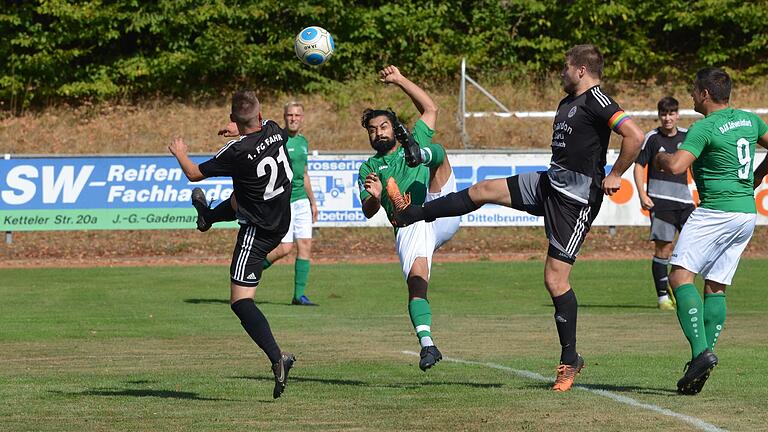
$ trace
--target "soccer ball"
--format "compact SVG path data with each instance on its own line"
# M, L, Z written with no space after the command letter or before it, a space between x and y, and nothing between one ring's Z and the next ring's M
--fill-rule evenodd
M304 63L311 66L316 66L325 63L333 53L335 48L333 39L330 33L321 27L315 26L304 28L296 37L294 43L295 52L298 58Z

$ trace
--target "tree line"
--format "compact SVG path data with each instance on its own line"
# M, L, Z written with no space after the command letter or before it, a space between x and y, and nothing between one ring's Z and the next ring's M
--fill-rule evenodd
M490 79L514 79L523 76L545 76L562 68L564 50L577 43L595 43L607 58L606 76L628 80L688 78L696 68L712 65L726 67L739 80L764 75L768 69L768 1L706 0L650 2L641 0L495 0L451 1L423 0L376 1L182 0L160 0L149 2L135 0L5 1L0 14L0 107L10 112L53 103L107 100L133 100L156 96L189 98L208 97L246 86L282 91L309 92L328 90L389 63L403 66L416 79L434 83L454 82L461 58L466 56L472 74ZM328 64L315 68L302 65L293 54L293 38L308 25L318 25L332 32L336 43L336 53Z

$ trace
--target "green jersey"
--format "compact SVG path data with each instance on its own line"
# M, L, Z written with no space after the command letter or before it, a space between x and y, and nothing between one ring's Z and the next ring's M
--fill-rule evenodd
M381 199L381 204L390 220L393 220L393 206L386 193L387 178L393 177L403 194L410 193L412 204L420 206L424 203L428 189L430 177L430 169L422 164L414 168L408 167L404 158L404 150L400 145L396 150L388 154L372 156L360 166L358 182L361 203L371 195L364 188L365 178L371 173L376 173L381 182L383 187ZM434 131L419 118L414 127L413 137L420 146L431 144Z
M290 201L294 202L300 199L307 199L308 197L304 187L304 176L307 163L308 153L308 140L300 133L288 138L286 145L290 159L290 165L293 172L291 197Z
M768 131L766 123L757 114L731 108L726 108L714 112L693 124L679 150L686 150L694 155L696 159L692 166L693 177L697 186L702 208L731 212L756 213L756 208L753 190L753 162L757 140Z

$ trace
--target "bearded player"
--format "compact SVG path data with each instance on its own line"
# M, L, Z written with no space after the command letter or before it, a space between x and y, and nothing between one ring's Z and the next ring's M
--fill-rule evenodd
M369 220L383 207L389 219L393 220L395 208L404 208L411 200L416 206L456 191L455 178L443 147L432 143L438 108L434 101L419 87L401 74L396 66L388 66L379 72L380 80L385 83L397 85L409 96L421 114L411 134L399 123L394 111L366 109L361 118L362 126L367 130L371 146L377 152L359 168L359 186L363 212ZM421 347L419 367L425 372L443 358L435 345L431 333L431 310L427 295L433 252L450 239L459 228L460 217L452 217L427 223L422 221L404 228L395 228L395 242L403 273L408 289L408 308L410 317ZM400 190L405 191L405 196L401 195Z

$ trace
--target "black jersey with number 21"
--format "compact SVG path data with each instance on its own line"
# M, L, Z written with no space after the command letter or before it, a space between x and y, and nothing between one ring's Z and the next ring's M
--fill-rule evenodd
M212 159L200 164L200 171L205 177L224 176L232 177L235 197L238 205L237 216L241 224L258 226L266 230L275 231L290 221L290 204L292 172L286 146L288 135L278 124L270 120L264 120L262 124L262 129L228 142Z

